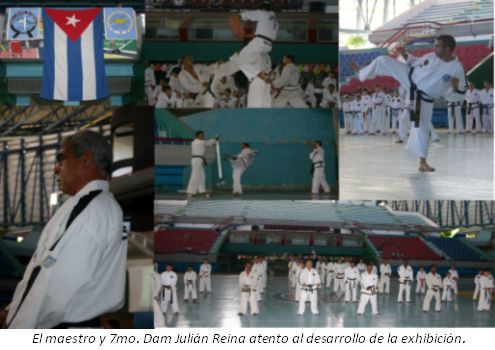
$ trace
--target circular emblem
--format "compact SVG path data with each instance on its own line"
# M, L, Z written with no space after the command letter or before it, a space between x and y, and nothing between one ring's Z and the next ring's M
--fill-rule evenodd
M114 34L121 35L130 33L134 27L134 23L130 15L123 11L115 11L109 15L107 20L107 24L109 28Z
M9 25L14 33L13 38L17 38L18 36L22 34L26 35L30 38L34 37L33 36L32 32L37 28L38 20L37 16L33 13L29 11L19 11L14 14L11 18Z
M443 74L442 80L445 82L449 82L451 79L451 75L449 74L445 74L444 76Z

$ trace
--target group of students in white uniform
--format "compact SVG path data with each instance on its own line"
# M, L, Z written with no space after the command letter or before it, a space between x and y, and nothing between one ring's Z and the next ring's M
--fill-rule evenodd
M215 146L219 141L219 137L212 138L206 140L203 131L200 130L196 132L195 137L191 144L191 173L186 191L188 199L198 194L209 198L210 193L206 191L206 187L205 166L208 165L205 158L207 147ZM312 177L311 194L318 195L321 187L325 193L330 193L331 189L326 179L325 170L325 152L321 141L315 141L308 141L305 143L311 145L312 151L309 156L311 163L311 173ZM233 193L234 196L241 196L243 192L241 181L243 173L253 164L254 158L259 153L256 149L251 149L249 143L244 142L241 146L241 150L239 154L225 156L225 160L229 161L232 167Z
M362 89L361 93L343 96L342 111L344 118L344 129L347 135L379 134L386 135L390 132L397 133L398 137L397 143L402 143L409 133L412 125L409 116L409 112L405 103L407 98L404 89L395 90L391 93L385 93L379 83L374 93L370 95L366 89ZM493 89L489 81L485 81L483 89L478 90L474 82L469 82L469 87L460 101L460 94L455 94L450 91L445 97L447 108L448 133L456 133L460 134L469 133L493 133ZM432 123L429 128L432 141L440 141ZM465 116L466 124L464 125L462 110L465 100Z
M248 43L238 52L233 54L226 62L218 62L210 64L195 64L192 55L184 55L177 66L170 69L168 83L164 80L157 84L153 65L148 65L145 71L145 90L149 105L153 105L159 108L240 108L244 107L257 108L284 107L307 108L316 105L316 98L313 84L305 84L304 92L299 84L300 80L300 73L294 62L294 57L288 54L284 56L280 69L273 70L270 55L273 43L276 39L279 26L278 20L269 3L263 3L259 9L242 11L238 14L234 14L229 20L229 24L238 23L233 27L242 27L242 22L249 21L257 23L252 38L247 38L242 28L235 28L243 33L233 31L234 36L240 39L249 39ZM320 107L330 106L337 97L336 82L334 76L332 81L324 81L323 96ZM233 75L241 70L249 82L247 91L240 89L236 90L233 81ZM331 92L327 86L334 85Z
M170 306L172 311L175 315L179 314L179 306L177 292L178 277L171 264L167 264L165 271L160 274L156 270L154 276L154 297L157 302L155 308L155 313L166 314ZM184 288L184 301L187 302L198 303L198 292L196 285L199 275L199 294L204 293L210 294L212 290L211 285L211 278L212 268L207 259L204 259L200 267L198 272L194 271L192 265L188 266L187 270L184 274L183 280Z
M314 269L311 259L306 259L291 258L288 264L289 270L289 282L291 286L295 290L294 299L299 302L298 314L303 314L307 300L311 303L311 310L313 314L318 314L317 302L318 298L318 290L331 289L333 283L333 292L339 299L344 296L344 302L358 302L358 291L360 296L357 314L363 314L367 303L371 304L373 314L378 314L377 299L378 294L389 294L392 271L391 265L384 259L379 269L372 263L365 264L361 258L357 264L351 259L340 258L327 260L319 257ZM457 295L459 275L456 269L453 265L443 279L436 271L436 266L432 266L428 274L421 266L416 274L416 293L425 295L422 308L424 312L428 312L433 298L435 298L435 311L441 311L441 301L452 301L453 296ZM476 288L472 300L478 300L478 311L490 311L490 304L494 288L493 277L489 270L480 271L475 280ZM405 260L397 271L399 278L399 290L397 299L398 303L407 302L411 302L411 291L414 280L414 270Z
M217 64L194 63L192 55L185 55L180 59L178 64L168 68L166 76L157 82L155 74L155 64L149 64L145 70L146 94L148 105L159 108L247 108L247 91L235 83L234 75L223 76L212 85L212 80ZM339 99L335 74L331 71L321 82L321 88L316 88L312 78L302 77L299 69L295 64L295 57L288 54L283 56L282 63L268 72L265 80L270 86L271 104L264 107L282 108L286 107L301 108L337 108Z
M343 296L345 303L358 303L359 294L359 302L356 313L360 315L364 314L367 304L371 304L372 315L378 314L378 294L389 295L392 272L392 266L384 258L379 268L371 262L366 263L361 259L356 263L352 258L325 258L319 257L314 268L312 259L290 257L288 265L288 277L290 288L294 289L294 300L298 302L297 315L304 315L307 301L313 314L318 315L318 294L326 289L331 290L340 300ZM399 287L397 303L410 303L414 280L416 280L415 294L424 296L422 307L423 312L429 312L432 299L435 299L435 311L441 312L441 301L451 302L458 293L459 273L453 264L443 279L437 271L436 266L431 266L430 271L426 272L423 267L419 267L414 278L414 270L405 260L397 269ZM267 286L267 259L259 256L246 263L244 269L239 276L240 302L238 315L243 316L249 313L254 316L259 315L259 306ZM160 326L160 319L164 320L163 315L167 313L169 305L176 316L179 312L177 291L178 277L169 263L163 273L155 272L155 322ZM183 276L184 292L183 301L198 303L197 280L199 274L199 293L211 293L211 266L205 258L197 274L190 265ZM494 287L493 277L490 270L480 270L474 279L475 289L472 299L478 302L477 311L489 311Z

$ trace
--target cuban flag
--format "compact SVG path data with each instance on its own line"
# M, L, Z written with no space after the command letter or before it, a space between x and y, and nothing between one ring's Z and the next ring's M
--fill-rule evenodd
M68 101L84 101L100 99L108 96L108 90L106 85L103 44L103 12L101 8L78 9L57 9L45 8L43 12L44 42L43 55L43 76L40 97L46 99Z

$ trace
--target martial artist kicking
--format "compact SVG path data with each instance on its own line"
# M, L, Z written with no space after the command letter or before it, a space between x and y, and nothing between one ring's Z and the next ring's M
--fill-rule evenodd
M357 301L357 294L358 284L360 280L360 274L358 270L355 265L354 261L351 260L350 265L345 270L345 303L349 302L351 299L351 293L352 295L352 300L355 304Z
M258 150L251 150L249 143L243 143L241 151L237 156L233 156L229 158L232 167L233 187L233 196L241 196L243 192L241 182L241 178L243 174L247 169L253 162L253 158L258 154Z
M439 35L435 41L435 52L427 54L417 59L409 65L387 56L378 57L369 65L362 69L354 61L350 66L359 73L359 79L363 81L378 76L388 76L397 80L410 94L407 105L411 108L411 116L415 123L412 127L406 149L420 158L419 165L419 171L431 172L435 170L426 161L429 146L433 108L433 100L445 95L451 87L458 94L465 94L465 75L463 67L459 60L454 55L456 44L455 39L449 35Z
M270 2L266 2L257 10L243 11L239 14L234 15L229 21L238 27L242 26L241 21L249 21L256 22L255 36L243 47L241 51L232 55L227 62L219 64L215 71L212 86L216 86L216 81L221 79L224 76L229 76L240 70L241 70L250 82L247 107L262 108L271 107L271 103L270 86L267 82L268 78L266 74L266 69L271 69L271 62L269 54L272 49L272 43L276 38L279 25L275 14L271 9ZM239 39L244 39L244 33L241 27L240 32L233 34Z
M311 306L311 311L313 315L319 314L317 305L318 301L318 295L317 291L321 286L320 277L316 269L314 269L312 265L312 261L309 259L305 261L305 266L299 275L299 282L301 286L300 298L299 299L298 315L304 315L306 301L309 299Z
M406 302L411 302L411 289L414 278L412 267L408 263L406 259L398 269L399 281L399 289L398 300L397 298L398 303L403 303L403 295L405 291L406 297Z
M368 302L371 302L372 314L374 315L378 314L377 304L377 300L378 284L379 283L377 274L373 273L373 263L368 263L366 271L361 275L361 293L359 305L357 311L357 315L362 315Z
M324 150L322 146L322 142L317 140L312 142L305 142L312 145L313 150L309 156L312 162L311 174L313 175L312 185L312 189L311 193L314 195L318 195L320 186L322 187L325 193L330 193L330 187L326 181L325 172L325 157Z
M184 275L184 302L188 302L191 297L193 303L197 303L197 294L196 285L197 277L197 273L193 270L191 265L189 265L187 270L185 274Z
M435 298L435 310L440 313L441 309L441 298L442 280L440 275L436 271L436 266L432 266L429 273L427 275L426 280L426 284L428 289L425 296L423 304L423 312L427 312L429 311L432 298Z
M202 194L206 197L209 197L209 193L206 192L204 167L207 163L205 158L206 148L207 147L215 145L219 139L218 137L207 140L204 139L204 132L200 130L195 133L195 138L191 144L192 155L191 164L192 169L187 189L187 196L191 197L197 193Z
M177 315L179 312L179 307L177 297L177 291L176 287L178 279L176 273L174 272L171 264L167 264L166 269L161 275L162 291L162 302L161 307L163 314L167 314L169 303L171 306L173 313Z
M211 293L211 274L212 268L208 261L208 259L204 259L199 271L199 277L200 281L199 286L199 293L203 293L205 290L208 294Z
M255 316L259 314L258 306L257 301L257 295L256 290L258 282L258 277L252 268L252 263L248 262L245 266L245 270L240 274L239 279L239 285L241 292L239 316L245 315L247 312L248 304L249 304L251 315Z
M380 281L379 292L389 294L390 292L390 277L392 272L390 263L388 264L386 259L383 259L382 264L380 264Z

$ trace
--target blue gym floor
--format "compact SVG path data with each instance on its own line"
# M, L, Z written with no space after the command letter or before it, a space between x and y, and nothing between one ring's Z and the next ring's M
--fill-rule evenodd
M269 278L263 301L259 303L260 314L256 316L238 316L240 297L237 275L212 275L212 294L198 296L198 304L183 302L183 275L179 275L178 295L180 311L179 316L173 316L171 310L166 316L166 327L495 327L495 312L489 312L480 312L476 311L477 303L471 300L473 286L472 279L461 280L459 288L460 292L453 302L442 302L442 313L435 312L433 301L429 313L422 313L423 295L416 295L413 288L411 296L412 302L397 304L398 283L396 279L391 282L391 295L378 295L378 305L379 315L373 316L369 303L363 316L356 315L357 303L344 303L343 296L339 299L327 290L319 294L319 315L312 316L308 302L304 316L296 316L297 303L287 299L293 295L294 290L289 288L288 279L283 277Z

